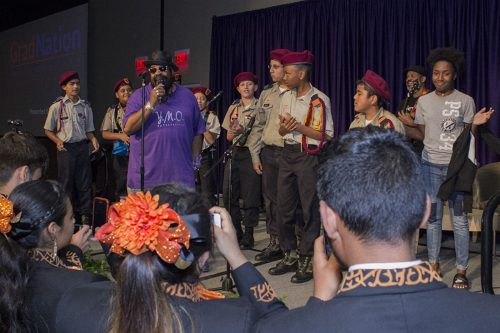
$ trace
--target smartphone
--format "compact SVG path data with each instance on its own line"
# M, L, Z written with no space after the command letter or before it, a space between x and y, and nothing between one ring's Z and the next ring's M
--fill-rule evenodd
M219 213L212 213L210 214L211 218L212 225L214 225L220 228L221 226L221 217Z
M84 224L78 223L74 223L74 233L76 233L80 230L82 229L83 225Z
M324 241L324 245L325 253L328 258L333 254L333 248L331 244L331 242L327 234L325 233L323 233Z

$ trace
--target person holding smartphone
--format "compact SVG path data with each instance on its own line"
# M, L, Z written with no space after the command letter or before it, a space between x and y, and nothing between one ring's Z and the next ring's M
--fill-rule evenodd
M2 281L2 314L0 318L0 326L4 332L55 332L57 305L62 295L71 289L90 282L106 280L105 277L84 271L82 267L83 253L89 246L91 231L88 225L84 225L80 231L74 233L74 216L70 200L61 185L53 181L38 180L21 183L13 190L8 199L0 198L0 234L0 253L0 277Z
M492 315L500 311L500 299L494 296L466 292L447 287L430 263L415 258L415 238L419 228L426 223L431 213L431 200L427 194L421 164L410 143L400 134L394 131L371 126L349 131L329 147L319 167L317 185L324 235L316 239L314 246L314 293L305 306L288 311L283 308L276 308L254 326L254 332L275 332L277 327L286 326L286 332L452 332L488 332L500 327L500 317ZM332 244L333 254L329 259L325 254L324 239ZM341 269L348 270L341 281L339 273ZM370 200L366 200L366 193L370 193ZM345 177L347 172L356 177Z
M58 330L65 332L176 332L180 331L205 332L250 332L255 321L277 307L285 307L269 284L241 252L234 227L229 214L224 208L214 207L209 210L207 202L200 194L179 184L168 184L155 187L152 192L131 194L122 202L111 207L109 222L96 232L96 238L111 245L112 250L124 256L120 266L116 284L108 282L90 284L67 293L58 306ZM219 250L229 262L241 299L226 299L219 293L206 290L200 282L201 268L208 259L212 246L212 235ZM211 226L210 213L220 215L221 226Z

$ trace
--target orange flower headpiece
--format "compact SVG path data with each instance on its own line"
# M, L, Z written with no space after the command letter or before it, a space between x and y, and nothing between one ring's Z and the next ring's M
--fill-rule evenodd
M185 253L189 246L190 233L187 225L175 211L170 208L168 204L159 205L159 195L152 196L150 192L145 193L139 192L135 194L130 194L119 202L111 206L108 216L108 222L101 227L96 233L96 238L104 243L111 244L111 251L120 255L127 251L135 255L141 254L149 250L157 253L162 260L170 264L175 263L177 267L182 268L181 257L183 246ZM184 262L184 268L190 265Z
M13 209L13 203L9 200L3 197L0 197L0 233L6 234L10 232L12 228L11 224L19 222L21 217L21 213L15 215Z

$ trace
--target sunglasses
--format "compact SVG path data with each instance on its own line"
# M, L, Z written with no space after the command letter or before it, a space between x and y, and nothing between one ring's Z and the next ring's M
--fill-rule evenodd
M170 68L167 66L161 66L159 67L151 67L148 69L151 74L154 74L158 71L163 72L168 71L166 70Z

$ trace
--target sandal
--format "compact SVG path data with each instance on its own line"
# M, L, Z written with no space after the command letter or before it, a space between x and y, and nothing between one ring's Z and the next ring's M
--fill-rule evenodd
M436 272L442 279L441 269L440 271L440 266L439 262L437 263L430 263L430 264L432 271Z
M461 273L456 273L453 279L452 288L459 289L469 289L469 282L465 274Z

